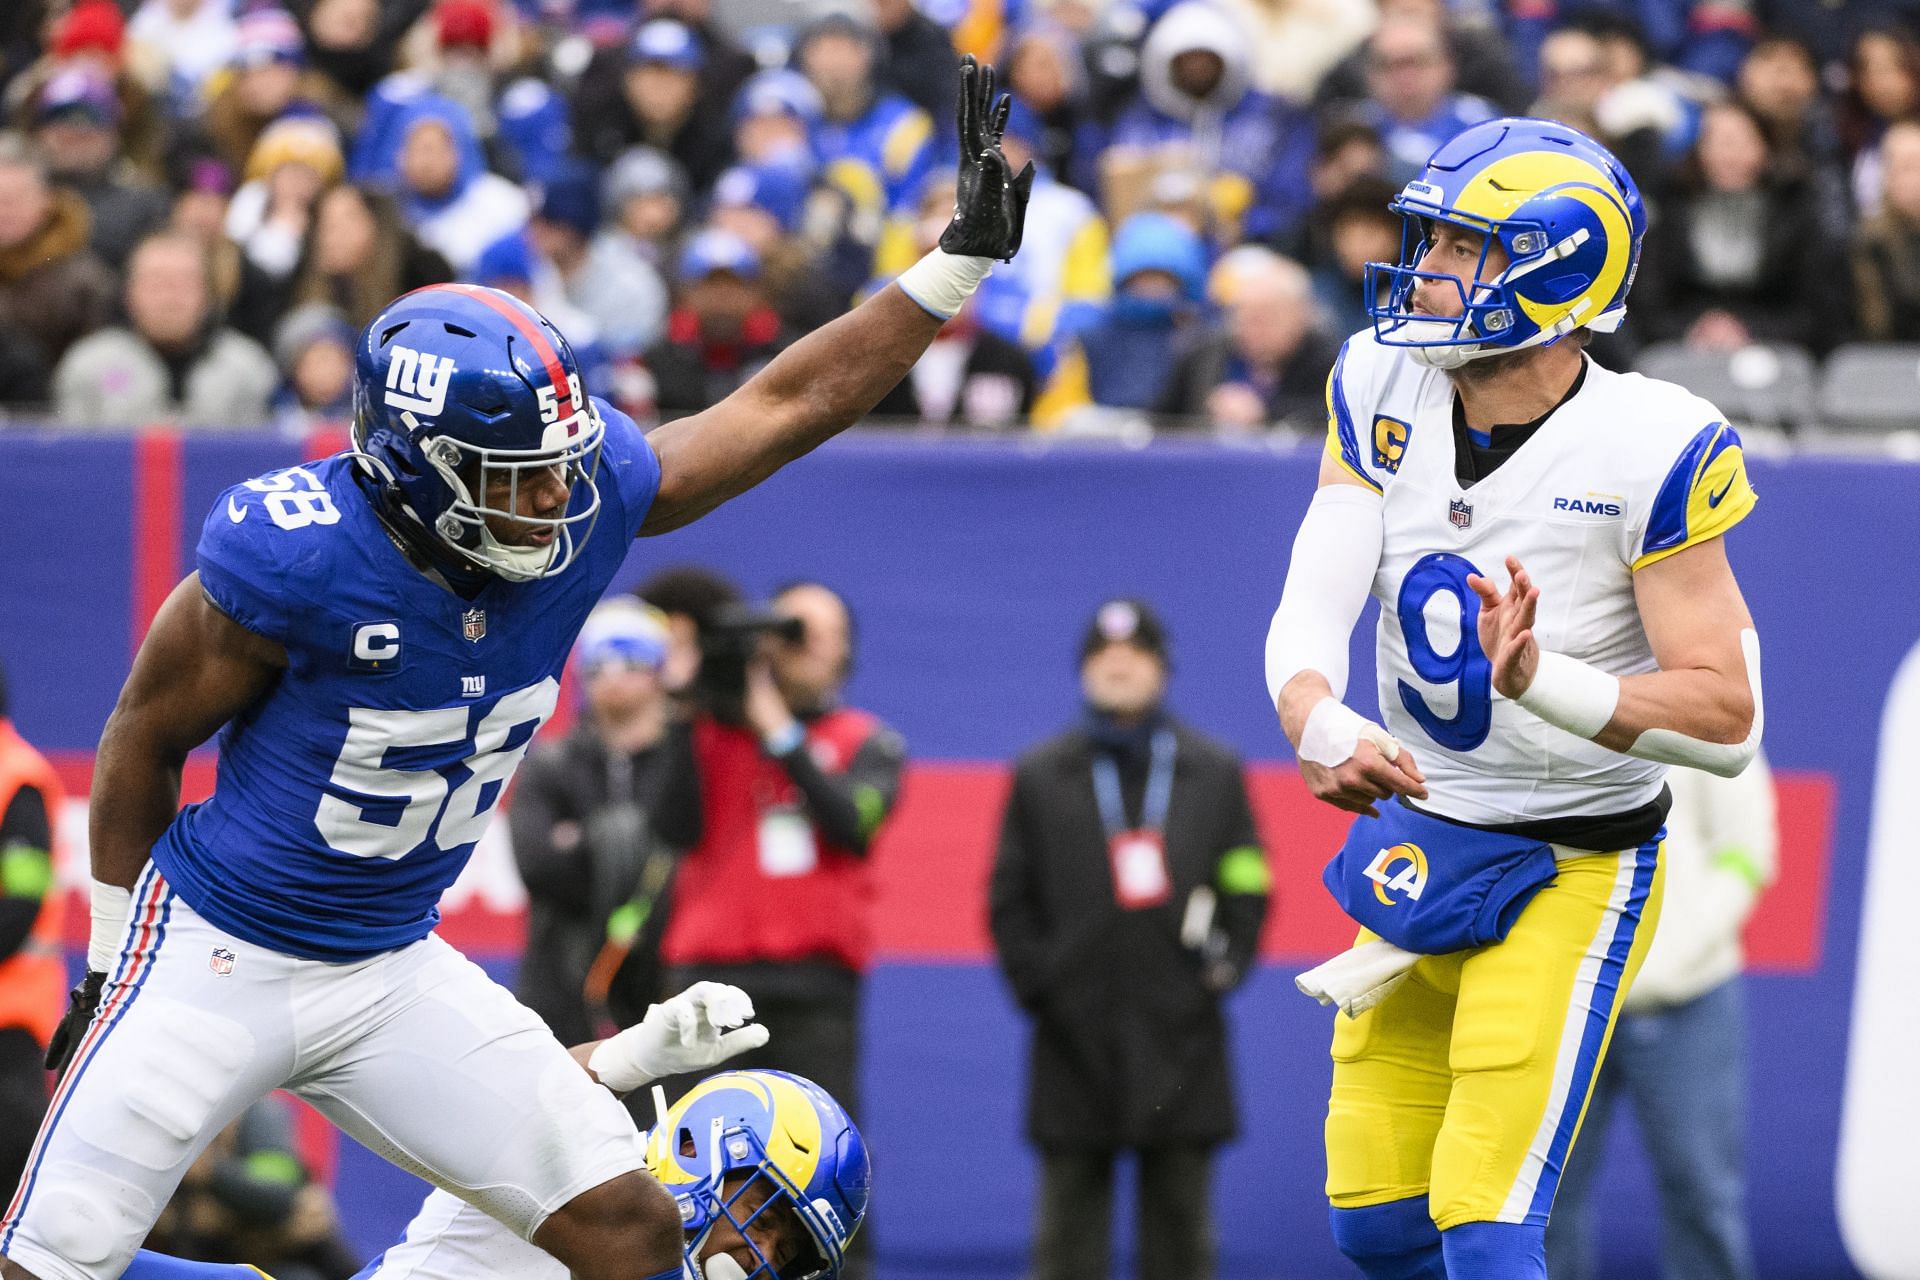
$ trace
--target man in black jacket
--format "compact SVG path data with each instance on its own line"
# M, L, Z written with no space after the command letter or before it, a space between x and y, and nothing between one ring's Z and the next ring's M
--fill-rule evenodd
M1137 600L1113 600L1098 609L1081 650L1081 678L1088 708L1082 723L1021 757L1006 810L991 886L991 924L1001 968L1033 1024L1027 1127L1044 1160L1033 1274L1034 1280L1104 1280L1109 1274L1113 1163L1123 1149L1139 1155L1139 1274L1142 1280L1209 1280L1215 1270L1209 1182L1214 1148L1235 1134L1236 1118L1221 1001L1252 965L1271 886L1239 763L1231 751L1176 722L1162 707L1169 664L1165 631L1154 611Z

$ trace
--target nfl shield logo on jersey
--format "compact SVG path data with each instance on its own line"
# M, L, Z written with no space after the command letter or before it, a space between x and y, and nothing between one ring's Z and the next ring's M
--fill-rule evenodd
M464 612L462 616L462 630L464 638L470 642L478 642L486 633L486 616L484 610L475 607Z
M209 963L210 970L216 975L225 976L232 972L236 958L234 953L228 949L215 947L212 951Z
M1460 499L1454 499L1449 502L1449 521L1455 528L1466 529L1470 527L1472 521L1473 509L1470 504Z

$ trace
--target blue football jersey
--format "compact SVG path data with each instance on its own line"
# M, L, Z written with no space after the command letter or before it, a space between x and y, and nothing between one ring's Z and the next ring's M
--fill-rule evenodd
M659 488L659 461L632 419L597 401L606 429L596 481L603 506L574 564L553 578L517 583L495 578L469 600L421 573L388 538L347 454L263 476L222 493L204 526L196 555L201 584L214 604L242 625L286 647L290 666L271 692L222 730L216 789L209 801L184 808L152 851L154 861L184 900L209 921L241 938L291 955L330 961L355 960L396 948L426 935L438 921L437 901L465 864L535 732L555 708L563 665L582 624L622 562Z

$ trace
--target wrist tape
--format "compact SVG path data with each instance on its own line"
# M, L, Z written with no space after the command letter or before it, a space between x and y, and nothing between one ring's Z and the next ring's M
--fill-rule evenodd
M895 282L911 299L931 314L943 320L952 319L991 270L992 260L984 257L956 256L936 248L899 275Z

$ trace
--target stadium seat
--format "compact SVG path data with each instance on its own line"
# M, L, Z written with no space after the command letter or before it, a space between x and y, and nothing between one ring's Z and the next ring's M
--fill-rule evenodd
M1829 431L1878 433L1920 429L1920 345L1855 343L1838 347L1827 360L1819 403L1821 421Z
M1799 346L1755 344L1731 353L1694 350L1678 343L1658 343L1647 348L1635 363L1638 370L1648 376L1675 382L1710 400L1736 424L1790 428L1812 422L1816 413L1816 370L1812 354Z

